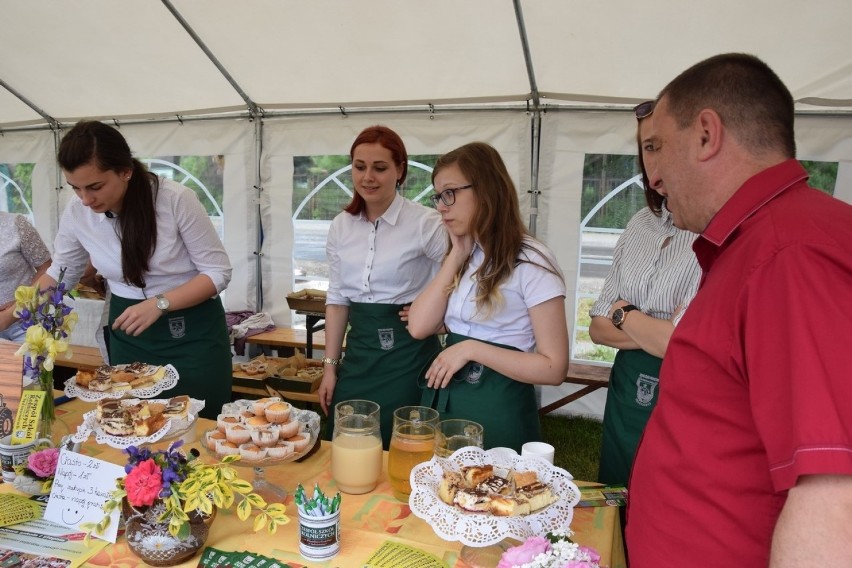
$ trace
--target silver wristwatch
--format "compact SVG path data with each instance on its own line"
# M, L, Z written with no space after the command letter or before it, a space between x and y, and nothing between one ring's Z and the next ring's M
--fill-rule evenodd
M162 294L157 294L156 297L156 306L164 313L168 313L170 305L169 300Z

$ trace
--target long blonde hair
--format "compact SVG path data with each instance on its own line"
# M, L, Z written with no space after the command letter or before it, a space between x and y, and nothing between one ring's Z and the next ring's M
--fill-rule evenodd
M475 196L476 206L471 225L472 236L484 252L484 262L473 274L477 282L475 297L477 312L487 317L504 303L499 286L508 279L517 265L523 262L527 262L560 276L558 269L553 265L544 266L520 254L526 249L534 249L529 242L532 238L522 222L516 188L499 153L491 146L482 142L472 142L445 154L438 159L432 173L432 182L441 170L451 165L456 165L472 186L471 190ZM467 261L460 269L448 291L455 289L468 266Z

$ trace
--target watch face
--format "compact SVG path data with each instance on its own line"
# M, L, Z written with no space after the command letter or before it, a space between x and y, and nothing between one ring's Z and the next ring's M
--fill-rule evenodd
M158 298L157 301L157 307L163 311L168 310L169 306L169 302L168 299L164 298Z
M612 317L612 321L615 326L620 328L620 327L624 320L625 312L622 308L617 308L613 313Z

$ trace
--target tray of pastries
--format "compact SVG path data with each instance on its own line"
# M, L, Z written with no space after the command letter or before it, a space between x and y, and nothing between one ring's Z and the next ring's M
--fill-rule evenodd
M183 395L167 399L106 399L98 401L95 409L84 414L82 423L73 437L74 442L83 442L93 433L97 442L121 449L129 446L155 442L165 438L180 435L192 426L198 414L205 406L205 402Z
M135 362L130 364L114 365L103 365L92 371L81 370L65 382L65 395L69 397L77 397L86 402L95 402L106 399L135 398L151 398L177 385L179 377L177 370L171 365L164 366Z
M318 441L321 417L315 412L296 408L279 397L268 397L257 400L240 400L223 405L222 413L217 416L217 427L204 433L201 443L219 458L229 455L241 455L238 465L264 466L294 461L308 454Z
M435 457L414 467L411 474L412 492L408 504L415 515L427 521L439 537L451 541L460 541L465 545L479 547L493 545L507 538L524 539L569 526L573 516L573 508L579 502L580 492L568 472L541 459L521 456L509 448L494 448L488 451L475 447L466 447L457 451L448 458Z
M315 313L325 313L326 292L324 290L312 289L302 289L288 294L286 298L290 309L300 311Z

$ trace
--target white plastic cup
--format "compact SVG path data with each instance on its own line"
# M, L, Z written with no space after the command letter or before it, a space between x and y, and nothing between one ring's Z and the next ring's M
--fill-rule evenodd
M554 446L543 442L528 442L523 444L521 454L524 457L536 457L541 458L550 463L553 464L554 460L555 450Z

